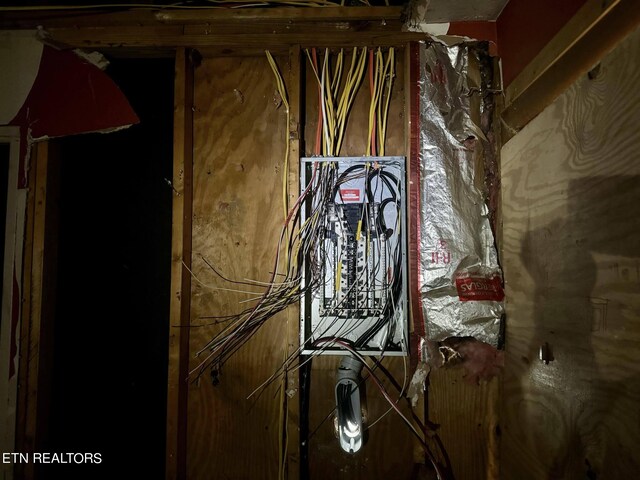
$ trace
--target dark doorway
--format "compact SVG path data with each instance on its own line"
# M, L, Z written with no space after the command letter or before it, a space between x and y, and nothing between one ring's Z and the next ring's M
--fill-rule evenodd
M172 190L168 181L172 176L172 145L174 65L172 59L121 60L114 60L107 71L124 92L141 120L139 125L114 133L78 135L59 140L60 168L60 186L56 304L53 339L52 382L48 438L45 442L46 452L100 453L101 464L51 464L41 466L40 478L110 478L163 478L165 466L165 438L168 349Z

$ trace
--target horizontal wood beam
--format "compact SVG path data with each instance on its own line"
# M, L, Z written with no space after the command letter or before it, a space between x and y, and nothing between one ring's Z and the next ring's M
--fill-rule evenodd
M262 8L232 9L186 10L163 10L155 14L156 19L160 22L185 24L189 23L226 22L271 22L275 21L304 22L335 22L400 20L405 7L337 7L309 8L280 8L266 9Z
M127 56L127 50L153 55L155 51L167 56L177 48L195 48L228 54L253 55L257 50L261 55L264 48L286 52L294 44L304 47L395 46L401 46L410 41L427 39L423 33L403 32L403 7L346 7L290 8L257 8L235 9L216 8L188 9L133 9L121 11L91 9L16 11L1 10L0 28L33 28L40 25L47 33L47 40L57 47L96 49L113 52L117 56Z
M378 46L400 46L409 41L426 40L427 36L421 33L402 32L398 30L381 31L377 30L325 30L311 29L307 32L291 33L226 33L220 34L203 26L194 27L172 26L152 27L106 27L77 29L73 28L54 28L49 30L50 38L58 44L63 44L77 48L134 47L230 47L276 48L296 45L321 47Z
M394 20L401 21L403 14L403 7L364 7L283 8L244 8L240 9L218 8L185 9L163 8L139 8L122 11L111 9L42 9L25 11L4 9L0 18L0 28L13 28L17 29L34 28L40 25L46 27L69 27L82 28L86 27L130 25L141 26L164 24L242 23L247 31L246 22L251 22L251 29L257 25L277 22L309 24L327 22L357 22L366 21L385 22Z
M507 127L504 136L505 141L522 128L574 82L576 78L587 71L620 41L640 25L640 3L636 0L589 0L506 89L505 94L505 107L502 118Z

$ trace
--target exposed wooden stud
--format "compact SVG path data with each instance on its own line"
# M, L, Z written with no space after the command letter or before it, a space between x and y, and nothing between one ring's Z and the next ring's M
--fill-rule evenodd
M176 51L176 65L174 106L173 197L171 293L170 305L169 361L167 405L167 458L166 479L171 480L186 478L186 445L187 431L186 424L188 387L187 382L189 355L189 336L191 293L191 277L188 270L191 266L193 146L192 120L193 90L193 73L188 49L181 48Z
M23 266L22 301L19 366L18 371L18 391L16 437L16 451L23 452L33 452L33 445L28 443L28 439L33 437L33 433L27 431L27 422L34 409L33 404L33 396L28 392L33 392L36 387L31 386L34 379L29 376L30 370L31 344L33 298L32 294L34 281L33 270L34 249L35 205L37 152L38 148L33 147L30 162L33 167L28 170L28 184L30 190L27 196ZM17 478L28 478L25 474L25 464L17 464L14 473Z
M6 172L5 222L0 230L3 240L4 265L2 265L3 287L1 305L0 344L0 397L3 403L0 413L0 451L15 451L16 411L16 402L18 394L18 379L15 361L20 353L18 334L21 303L18 297L22 277L23 239L26 191L18 188L20 172L20 127L0 127L0 142L9 147L8 158L1 159ZM13 467L8 464L0 465L0 474L10 477L8 473Z
M503 134L506 141L545 108L579 76L588 70L608 51L640 24L640 3L635 0L589 0L509 86L506 90L506 107L503 113L503 119L507 128Z
M30 453L40 451L48 432L48 414L51 385L53 314L55 310L55 280L57 269L57 235L51 233L57 231L57 194L59 186L59 164L55 149L49 142L39 142L33 148L32 168L35 173L31 175L33 192L32 249L30 264L30 296L27 300L30 316L25 325L21 356L27 357L21 364L25 369L21 375L22 386L26 391L21 406L24 410L20 415L24 430L19 437L24 452ZM34 463L28 463L20 473L27 479L35 478L37 469Z
M405 144L408 186L409 210L408 228L410 253L408 265L409 271L409 296L411 317L410 358L410 371L414 371L418 364L420 355L419 346L419 336L425 336L420 295L418 288L418 245L417 216L410 213L419 208L419 181L418 177L419 163L419 120L420 116L419 107L419 42L410 42L405 47L404 57L405 105ZM424 448L415 440L413 449L414 455L414 463L423 465L426 461ZM418 400L418 404L414 407L415 415L424 423L426 419L425 396L421 395Z
M450 460L455 478L474 480L496 479L495 460L497 446L495 429L497 420L496 410L500 387L499 378L494 378L489 382L478 385L471 385L463 380L463 371L459 368L441 368L431 371L428 402L429 408L428 417L429 421L439 425L438 433Z
M289 72L287 86L290 111L290 120L288 128L289 154L289 202L292 206L299 194L300 186L300 174L299 165L300 157L301 123L302 73L301 50L299 46L294 46L289 49ZM287 440L286 479L295 480L300 477L300 412L299 371L286 375L286 391L284 397L287 404L287 420L284 426ZM285 349L287 357L296 354L300 346L300 313L299 304L289 306L287 313L287 344Z
M369 437L363 450L355 455L347 455L341 449L334 433L333 415L335 406L335 375L341 359L332 355L321 355L314 358L310 382L312 395L309 412L309 456L311 477L341 478L346 475L355 479L411 478L414 467L414 438L397 414L391 411L369 431ZM404 52L401 48L396 51L396 78L394 82L388 120L386 155L405 155L405 129L407 125L405 118L405 79ZM365 154L368 141L367 136L371 96L368 78L364 78L356 97L350 114L340 155L349 156L359 156ZM306 156L312 156L318 115L318 86L317 81L309 66L309 62L305 59L306 70L305 131L305 144ZM389 405L372 382L366 382L367 422L372 423L389 409ZM404 361L407 360L407 374L410 381L411 369L407 358L387 357L382 359L382 364L401 384L404 378ZM380 374L382 382L391 397L397 400L399 392L384 375ZM407 403L401 400L398 404L405 415L411 416ZM345 62L349 64L352 49L345 49Z

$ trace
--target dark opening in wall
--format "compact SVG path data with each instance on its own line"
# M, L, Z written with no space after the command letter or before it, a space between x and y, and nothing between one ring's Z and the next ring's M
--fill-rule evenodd
M108 72L124 92L141 120L140 124L115 133L78 135L59 140L61 164L58 245L58 267L53 347L52 384L47 452L101 453L100 465L46 465L41 468L42 478L163 478L165 465L166 383L168 355L172 190L166 179L172 178L172 145L174 64L172 59L113 60Z

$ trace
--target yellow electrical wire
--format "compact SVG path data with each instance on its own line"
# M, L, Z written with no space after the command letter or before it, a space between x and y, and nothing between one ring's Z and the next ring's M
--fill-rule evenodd
M328 145L329 152L329 156L334 156L335 119L334 106L331 90L329 58L329 50L325 49L325 57L323 70L324 82L324 99L326 103L325 107L326 111L328 131L327 130L329 146Z
M337 97L337 91L339 87L342 74L342 69L344 53L344 49L341 49L338 55L336 63L336 67L331 85L331 90L335 100Z
M388 58L387 62L389 66L388 73L386 78L387 84L387 94L383 114L378 124L382 126L379 134L380 150L380 156L384 156L385 152L387 122L393 82L395 75L395 52L393 47L390 47L388 54Z
M278 91L286 110L286 131L288 131L290 120L290 112L286 89L281 75L271 53L267 50L265 51L267 58L275 77ZM289 144L288 133L285 136L285 156L283 170L283 217L286 222L288 215L288 186L289 154Z
M385 152L387 122L393 81L395 74L395 51L392 47L389 50L386 58L379 47L375 57L375 64L373 78L374 82L369 112L369 116L368 141L366 155L369 156L372 152L372 143L375 127L376 139L376 145L377 155L384 156Z
M309 49L305 50L315 76L320 86L322 102L319 106L323 113L323 156L339 156L346 126L347 117L363 77L366 64L366 48L364 46L359 56L357 47L354 47L350 67L347 73L346 80L342 83L342 77L344 73L344 52L342 48L337 57L335 70L333 75L330 74L330 52L326 49L321 72L314 67Z
M372 88L371 95L371 99L369 113L368 139L366 152L366 156L371 156L372 152L372 142L374 126L376 115L378 96L379 59L377 54L374 61L375 63L373 78L374 83Z
M381 115L382 97L384 89L384 82L386 71L386 67L384 63L384 56L379 47L376 56L377 72L378 76L376 112L375 111L376 119L376 142L377 140L376 149L377 154L381 156L380 150L382 141L380 135L382 127L381 124Z
M357 56L357 48L354 46L352 57L351 67L347 75L347 78L339 102L337 124L337 136L335 152L339 156L346 126L346 121L348 113L355 98L358 89L362 80L366 63L366 47L363 47L360 57Z
M322 71L315 67L308 49L305 50L320 89L322 102L318 107L322 110L323 124L322 151L324 156L336 156L340 155L348 115L363 77L367 59L367 50L365 46L358 55L358 48L354 46L350 65L345 82L341 81L345 70L343 48L338 54L333 75L331 75L331 65L329 48L325 50L325 54L322 64Z

